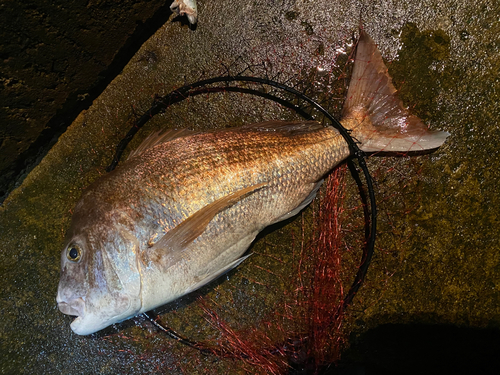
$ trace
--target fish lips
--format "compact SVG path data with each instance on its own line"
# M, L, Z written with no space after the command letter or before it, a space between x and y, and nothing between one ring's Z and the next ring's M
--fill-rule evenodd
M68 302L61 301L57 301L59 310L64 314L78 317L82 317L84 315L85 305L85 301L81 297L72 300Z
M75 317L75 318L70 325L73 332L79 335L87 335L95 332L107 326L107 324L102 324L102 322L91 314L85 314L85 299L81 298L76 298L68 302L60 301L58 299L58 307L60 311L64 314L69 315Z
M70 325L73 332L79 335L88 335L103 329L112 324L120 322L137 314L140 309L140 304L133 304L129 296L123 296L120 298L115 298L115 301L119 299L122 304L114 307L120 307L115 311L108 311L108 315L102 312L96 314L91 311L86 311L85 297L74 298L68 301L65 300L58 295L56 300L60 311L64 314L75 317L75 318Z
M80 322L84 315L85 307L85 303L84 299L80 297L72 300L68 302L60 301L58 297L58 307L60 311L64 314L69 315L75 317L75 318L71 324L71 326L79 326Z

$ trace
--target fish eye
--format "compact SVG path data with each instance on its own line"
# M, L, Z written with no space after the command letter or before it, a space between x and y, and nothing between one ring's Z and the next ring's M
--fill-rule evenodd
M69 245L66 252L67 258L67 259L73 262L77 262L80 260L82 253L81 249L78 245L74 244Z

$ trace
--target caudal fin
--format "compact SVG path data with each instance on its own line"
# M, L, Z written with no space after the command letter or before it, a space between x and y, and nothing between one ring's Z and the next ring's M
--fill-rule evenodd
M360 148L367 152L383 151L388 152L401 152L431 150L441 146L449 134L443 131L432 131L427 128L418 117L410 114L398 97L387 68L374 42L368 35L361 29L352 76L342 114L342 122L345 127L352 130L353 136L362 143Z

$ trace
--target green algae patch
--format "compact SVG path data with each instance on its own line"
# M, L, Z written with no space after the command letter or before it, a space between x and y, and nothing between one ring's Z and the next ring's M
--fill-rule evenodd
M388 323L452 324L462 326L484 328L498 328L499 299L498 286L500 282L498 249L500 237L498 207L500 201L498 190L500 164L497 147L500 136L498 125L497 81L494 77L500 65L499 56L483 55L487 62L481 70L467 55L460 65L450 54L450 38L440 30L420 30L411 24L404 27L401 36L403 45L397 59L390 64L390 71L405 103L414 108L415 113L426 119L432 128L448 130L451 134L444 146L432 155L415 157L410 166L415 177L409 179L405 187L407 214L392 224L391 233L408 233L404 243L396 246L403 255L392 267L396 271L390 279L377 304L368 308L366 328ZM473 31L475 35L481 34L487 45L489 39L496 31L479 27ZM386 237L382 232L378 239ZM469 33L474 28L469 24ZM404 161L395 161L396 166Z
M433 117L439 113L436 98L440 91L447 89L446 85L450 82L450 76L458 76L459 72L453 72L449 65L440 65L449 57L450 37L442 30L430 30L420 31L415 24L410 23L404 26L401 32L402 47L398 54L397 60L392 62L389 66L389 71L403 101L412 107L412 112L426 121L432 121Z

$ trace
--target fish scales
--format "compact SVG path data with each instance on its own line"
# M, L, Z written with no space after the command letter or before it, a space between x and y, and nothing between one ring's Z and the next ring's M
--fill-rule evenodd
M249 186L265 183L265 187L216 215L190 249L184 252L181 262L176 255L172 261L162 266L162 279L175 280L174 274L182 267L186 267L186 272L182 274L183 278L189 273L191 277L202 280L203 275L209 275L222 268L242 254L261 229L278 220L301 204L325 173L348 155L348 147L335 129L322 128L311 133L292 136L277 132L262 136L263 131L221 131L175 140L145 152L141 157L143 161L127 172L134 176L134 169L148 169L142 174L152 177L148 180L149 192L155 191L154 207L155 217L165 217L166 227L157 226L154 231L157 238L205 206L221 198ZM152 295L151 300L163 299L152 281L143 283L143 295ZM184 294L180 281L168 287L172 299ZM163 200L168 201L168 206L176 208L166 212L159 202ZM324 153L333 148L339 149L337 153ZM141 194L141 184L133 184ZM245 224L243 229L238 227L243 220ZM150 240L148 234L141 242ZM154 259L155 265L162 262L158 259ZM171 263L177 266L169 271ZM143 207L148 206L148 202L144 202ZM177 212L172 216L171 211Z
M220 131L195 135L193 137L177 139L157 146L132 159L87 193L95 201L97 189L101 191L100 197L118 210L123 210L127 216L133 216L138 226L144 228L150 225L152 218L162 219L162 231L169 230L203 207L222 197L249 186L265 182L270 184L266 189L284 190L297 189L296 185L304 182L315 183L330 169L348 155L347 145L337 131L332 128L321 128L310 133L292 137L279 132L251 131ZM288 191L287 199L292 198L293 202L272 202L273 206L285 205L291 207L288 211L296 207L296 200L304 199L303 193L297 192L294 199ZM150 241L150 235L143 232L140 242ZM334 148L337 152L325 152ZM130 210L136 210L135 214L131 214ZM274 209L280 212L284 209Z

